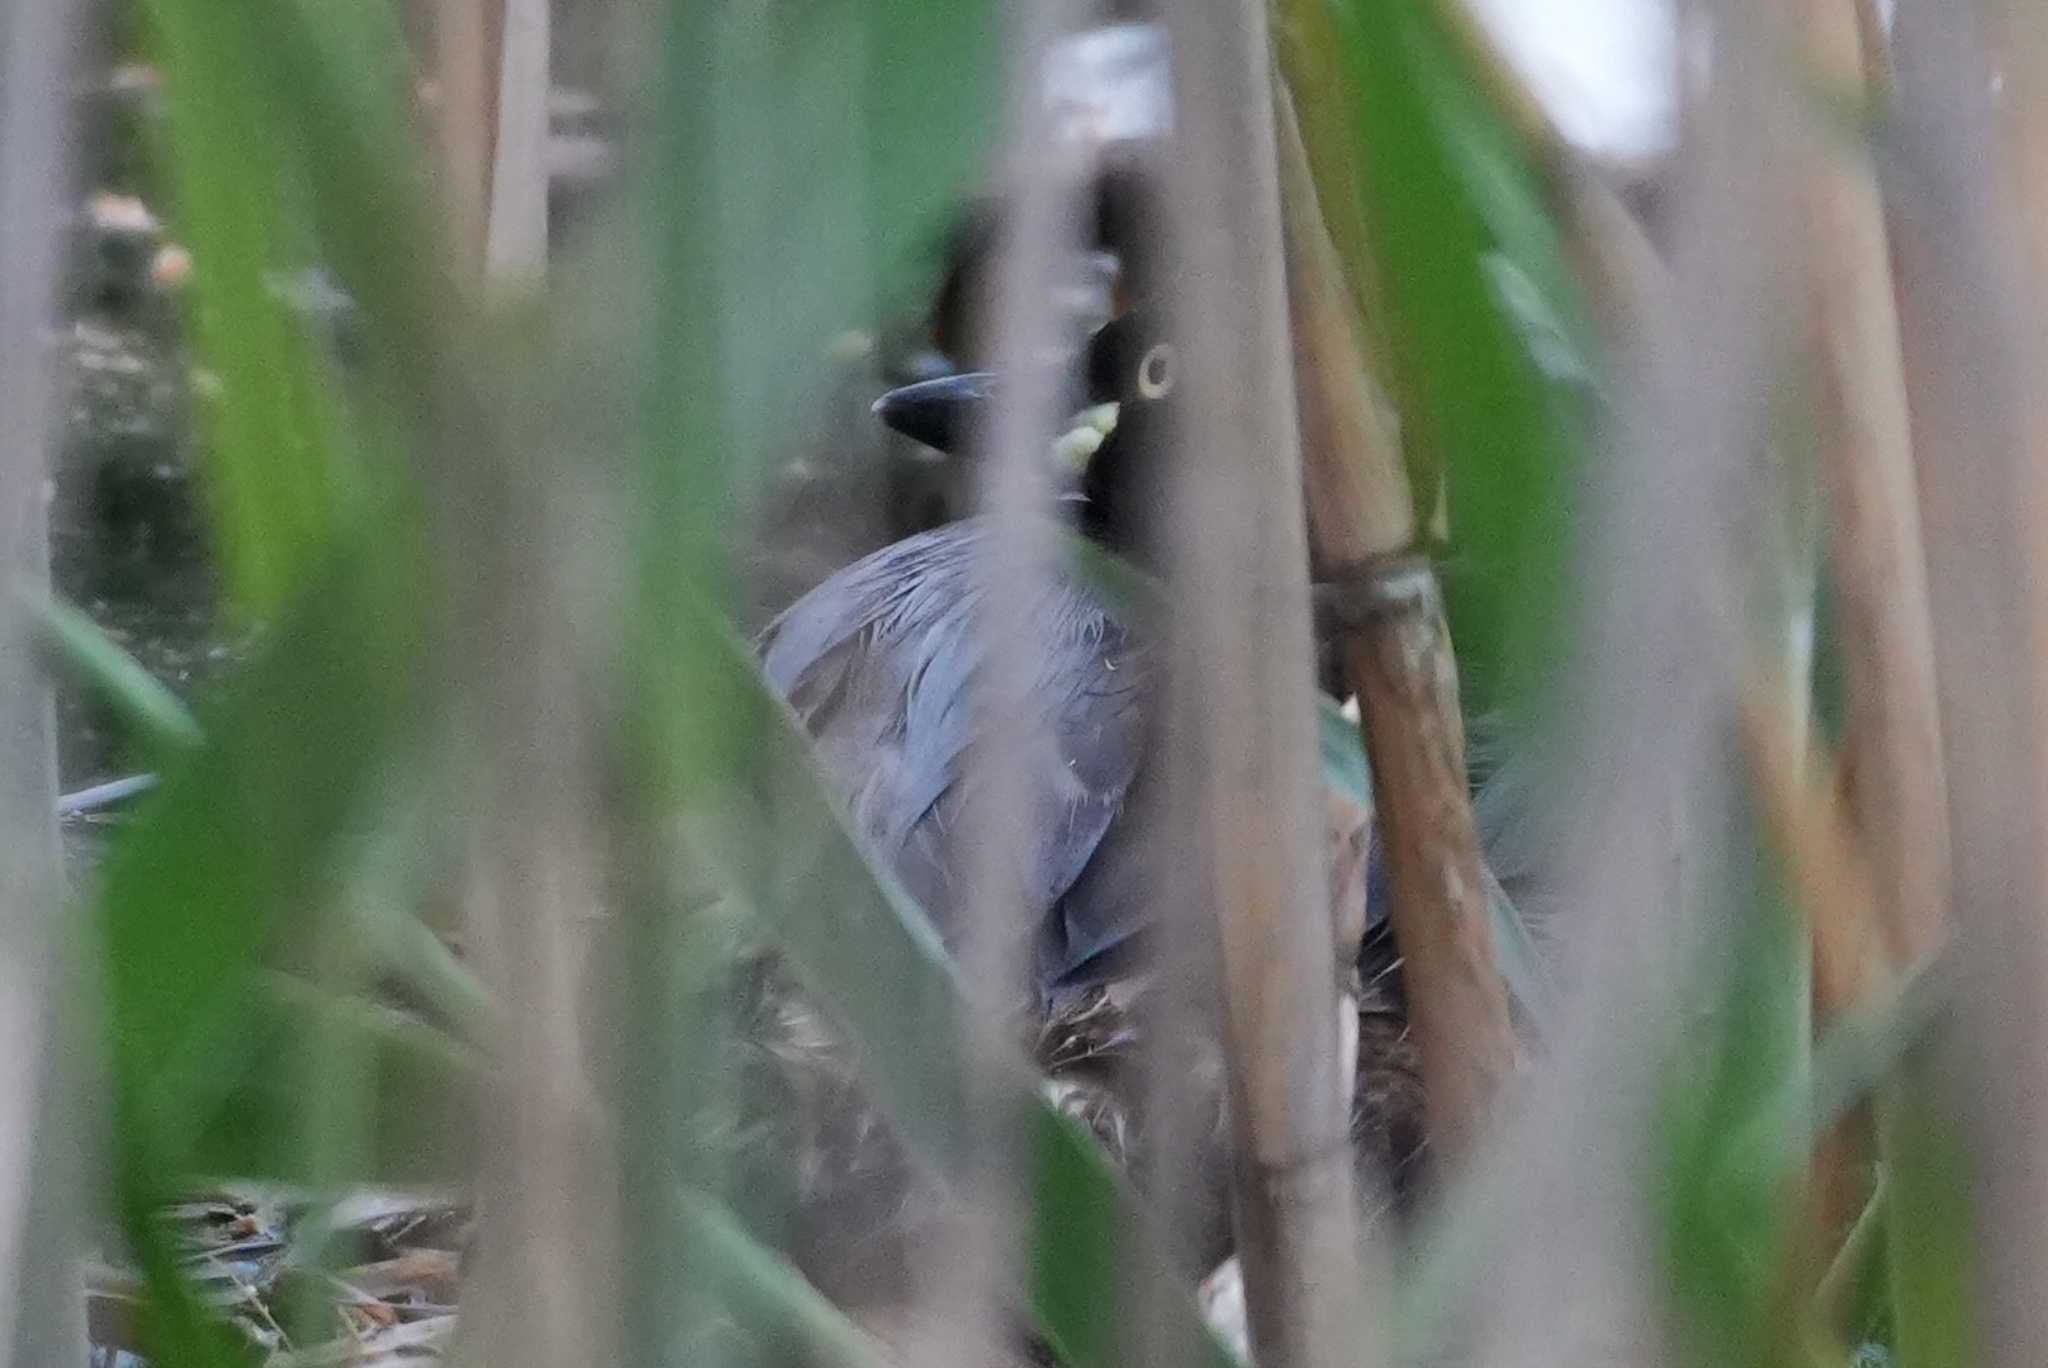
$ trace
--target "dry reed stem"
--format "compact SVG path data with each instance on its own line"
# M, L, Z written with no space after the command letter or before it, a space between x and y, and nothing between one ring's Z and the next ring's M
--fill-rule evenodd
M1495 1099L1516 1068L1518 1049L1504 986L1495 959L1478 834L1471 809L1455 661L1434 572L1419 559L1402 575L1380 571L1372 619L1348 638L1345 655L1349 678L1359 692L1393 889L1391 914L1403 961L1404 984L1421 1059L1431 1143L1441 1163L1455 1164L1466 1155L1493 1114Z
M1557 177L1559 212L1564 224L1564 242L1576 276L1588 298L1607 353L1613 357L1628 357L1640 340L1666 325L1675 290L1668 267L1637 218L1625 204L1589 170L1574 167Z
M1994 1368L2037 1361L2048 1334L2048 1225L2048 965L2048 791L2048 539L2048 398L2038 380L2047 351L2041 335L2041 223L2042 83L2048 72L2037 16L1985 31L1974 9L1909 0L1897 8L1894 51L1897 175L1888 181L1948 787L1949 897L1963 981L1954 1026L1939 1043L1930 1076L1946 1084L1970 1154L1975 1216L1978 1360ZM2003 74L2004 122L1995 106L1988 53L1996 51ZM1994 5L2000 21L2020 12Z
M1269 49L1263 0L1168 10L1176 126L1167 198L1182 291L1174 301L1174 334L1185 355L1168 561L1176 594L1173 686L1201 755L1175 757L1198 808L1220 938L1237 1164L1237 1231L1255 1356L1265 1368L1333 1368L1358 1362L1360 1276L1348 1122L1338 1065L1340 1045L1318 795L1300 451L1291 371Z
M1867 862L1834 786L1824 779L1831 766L1818 751L1801 758L1798 728L1776 690L1754 682L1743 697L1743 734L1753 776L1770 829L1781 846L1800 900L1812 923L1814 998L1837 1014L1869 1001L1888 984L1896 962L1888 952L1872 913L1878 899Z
M453 264L457 278L473 285L481 276L489 209L497 108L498 37L503 28L503 0L442 0L435 10L439 88L438 129L444 190L443 199L456 259Z
M1477 1361L1525 1365L1662 1361L1671 1347L1662 1343L1655 1231L1644 1197L1652 1188L1653 1100L1717 945L1701 912L1731 850L1736 696L1729 665L1743 645L1741 608L1767 481L1761 461L1783 325L1777 305L1794 244L1784 233L1791 188L1769 10L1760 0L1730 0L1718 12L1712 83L1689 110L1676 194L1671 308L1658 310L1637 344L1613 357L1617 403L1609 451L1597 465L1587 510L1585 648L1578 701L1572 841L1554 856L1574 922L1565 928L1575 985L1521 1123L1490 1146L1488 1158L1518 1172L1506 1250L1471 1293L1479 1310Z
M1926 584L1889 241L1869 150L1813 126L1809 119L1812 170L1804 190L1820 466L1829 501L1832 560L1838 592L1838 638L1848 690L1842 785L1852 821L1873 866L1861 908L1895 964L1915 962L1941 935L1948 874L1946 803ZM1866 91L1881 59L1867 7L1852 0L1806 0L1797 13L1809 66L1828 87L1847 93ZM1813 1164L1819 1223L1826 1232L1846 1230L1868 1203L1872 1112L1860 1107L1841 1120L1821 1142ZM1837 973L1822 906L1807 901L1814 919L1815 1012L1822 1023L1835 1018L1867 987L1861 966ZM1837 936L1867 938L1843 926Z
M1879 894L1838 785L1826 780L1833 768L1817 747L1803 766L1798 759L1799 729L1776 692L1754 681L1744 697L1744 734L1752 775L1767 823L1784 856L1797 900L1811 924L1813 1004L1823 1022L1874 1001L1891 987L1900 962L1887 950ZM1808 1291L1815 1316L1830 1333L1842 1333L1845 1306L1822 1285L1835 1267L1854 1255L1847 1244L1855 1238L1871 1238L1869 1210L1875 1188L1865 1178L1874 1140L1892 1153L1892 1136L1873 1134L1881 1108L1856 1106L1818 1140L1810 1188L1802 1198L1796 1261L1787 1268L1784 1280ZM1911 1067L1904 1080L1887 1084L1888 1089L1913 1088ZM1824 1252L1840 1245L1831 1261Z
M492 152L484 252L485 279L496 289L535 286L546 273L548 249L548 175L549 99L551 88L551 0L496 0L501 17L495 108L496 124Z
M472 797L464 905L466 950L503 1007L497 1086L487 1095L477 1189L480 1234L461 1335L475 1362L512 1367L612 1361L614 1343L614 1176L608 1152L593 1140L590 1119L596 1108L579 1002L584 920L601 905L599 809L579 623L605 620L600 607L577 599L571 526L561 516L559 482L544 468L511 474L497 461L455 457L458 482L508 477L511 493L475 489L470 520L437 529L465 564L455 595L469 647L449 640L457 719Z
M1945 794L1927 592L1889 245L1873 167L1867 151L1840 139L1814 149L1814 169L1805 191L1814 355L1819 383L1821 465L1831 503L1833 557L1840 597L1840 646L1849 683L1846 763L1851 812L1871 857L1876 914L1895 963L1915 963L1940 938L1948 870ZM1860 86L1866 65L1858 16L1852 0L1805 0L1801 13L1810 58L1822 78L1852 90ZM1822 994L1823 1013L1842 1005Z
M1286 234L1287 280L1294 375L1303 453L1303 478L1311 546L1320 561L1355 565L1378 555L1406 553L1417 537L1412 496L1392 407L1369 368L1360 323L1345 284L1345 271L1326 228L1306 146L1287 90L1276 97L1276 140L1283 224Z
M946 1366L977 1361L1005 1338L1010 1289L1021 1284L1026 1194L1022 1117L1006 1104L1017 1021L1035 989L1030 937L1035 921L1026 874L1039 814L1030 777L1048 772L1053 741L1028 693L1057 644L1046 637L1030 606L1054 568L1056 554L1044 515L1052 496L1044 454L1064 415L1055 411L1066 396L1043 359L1058 341L1053 283L1077 236L1074 190L1057 161L1053 119L1042 86L1047 55L1079 18L1070 0L1013 7L1006 24L1006 125L999 169L1005 192L1004 239L983 310L998 323L992 350L1003 383L992 404L983 482L990 527L977 567L976 621L987 666L975 676L970 703L978 722L963 820L970 835L958 951L963 983L960 1054L971 1129L962 1194L926 1258L911 1362Z
M1372 383L1342 268L1324 229L1306 151L1285 99L1279 102L1278 146L1297 402L1304 436L1304 481L1318 558L1371 600L1344 629L1348 681L1357 689L1394 890L1392 913L1422 1064L1433 1148L1452 1161L1464 1153L1489 1114L1495 1094L1516 1065L1517 1043L1491 937L1479 840L1470 805L1456 667L1432 572L1425 560L1395 561L1415 543L1414 504L1394 425Z
M75 1268L79 1136L59 1128L73 1123L62 1070L78 1063L62 1030L66 955L55 800L57 792L55 739L50 693L36 666L30 593L40 595L48 579L46 493L54 444L53 314L59 269L58 235L70 186L70 79L82 7L70 0L37 0L0 9L0 261L0 482L0 1043L0 1350L0 1364L83 1361L81 1303Z

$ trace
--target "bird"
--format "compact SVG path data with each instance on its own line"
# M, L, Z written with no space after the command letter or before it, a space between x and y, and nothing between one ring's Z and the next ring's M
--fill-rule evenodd
M899 540L831 576L771 621L758 640L765 673L810 731L825 770L839 785L858 834L946 934L958 926L965 895L962 821L978 727L973 698L986 647L977 630L981 555L992 525L975 515ZM1028 779L1030 809L1045 814L1028 845L1027 893L1034 907L1037 984L1046 1006L1126 974L1142 954L1149 886L1141 831L1130 813L1150 791L1158 666L1153 645L1091 585L1061 566L1028 590L1024 610L1041 649L1030 691L1048 747ZM1179 381L1177 353L1151 310L1133 308L1097 330L1071 371L1074 420L1049 453L1067 483L1061 500L1082 535L1107 550L1142 559L1157 497L1166 410ZM899 387L876 401L875 412L889 427L943 451L960 452L983 422L998 380L988 372L964 372Z
M1093 582L1060 563L1027 591L1024 606L1040 664L1027 692L1045 748L1027 777L1029 811L1041 814L1026 843L1032 964L1039 1009L1032 1049L1052 1104L1093 1131L1116 1161L1127 1166L1143 1149L1142 985L1156 945L1158 808L1164 776L1158 741L1160 662L1142 623L1126 622ZM756 638L764 673L809 731L826 777L838 788L855 833L951 941L966 914L964 807L975 768L977 677L987 661L976 614L989 517L962 517L892 543L830 576L777 616ZM1072 419L1049 447L1061 509L1089 542L1150 569L1180 374L1179 355L1154 305L1139 302L1097 329L1066 370ZM1349 977L1360 1042L1353 1127L1360 1172L1401 1201L1420 1182L1418 1062L1401 1016L1384 900L1366 891L1386 881L1366 868L1366 814L1347 827L1332 804L1332 897L1351 899L1347 944L1334 934L1332 969ZM1002 379L986 371L965 371L897 387L874 402L875 415L893 430L948 453L971 452ZM1185 1259L1196 1277L1229 1251L1227 1111L1219 1041L1197 1047L1210 1126L1194 1148L1202 1206ZM822 1184L817 1208L837 1211L886 1191L893 1209L913 1210L871 1176L888 1167L868 1150L848 1149L868 1177ZM813 1165L821 1172L852 1171L853 1158ZM814 1221L826 1241L849 1221Z
M934 281L920 308L869 330L855 329L845 339L851 349L819 406L827 416L776 462L744 544L747 597L741 614L752 631L850 561L896 541L971 514L979 488L973 458L910 439L887 425L861 422L879 384L899 386L986 367L995 329L989 316L1001 251L1014 216L1005 195L989 192L963 203L932 245ZM1151 227L1144 215L1150 185L1132 168L1109 164L1088 177L1076 194L1081 210L1076 241L1061 256L1051 296L1062 346L1075 347L1119 310L1119 296L1135 291L1145 278Z

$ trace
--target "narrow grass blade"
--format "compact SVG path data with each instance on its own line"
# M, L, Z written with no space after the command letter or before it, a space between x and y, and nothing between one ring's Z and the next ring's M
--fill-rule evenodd
M720 1281L728 1307L754 1328L786 1335L819 1362L846 1368L894 1368L895 1361L877 1341L811 1285L797 1268L753 1238L732 1210L706 1193L684 1189L674 1198L684 1225L706 1255L703 1266Z
M199 727L183 703L83 612L53 595L34 604L41 641L53 667L100 698L126 725L152 755L170 757L198 745L201 739Z

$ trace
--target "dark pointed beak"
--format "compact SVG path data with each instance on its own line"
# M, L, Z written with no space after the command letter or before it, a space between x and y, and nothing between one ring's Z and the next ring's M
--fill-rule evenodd
M963 450L985 418L995 387L995 376L985 372L970 372L911 384L886 392L871 406L874 413L890 428L938 450L950 453Z

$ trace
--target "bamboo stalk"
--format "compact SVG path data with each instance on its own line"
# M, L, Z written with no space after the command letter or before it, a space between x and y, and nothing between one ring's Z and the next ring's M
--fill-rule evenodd
M1053 645L1044 638L1030 606L1056 561L1045 511L1052 501L1043 454L1057 427L1062 393L1042 360L1058 332L1050 283L1077 235L1076 204L1057 173L1053 125L1042 84L1047 55L1078 17L1070 0L1054 0L1011 10L1006 31L1004 84L1006 121L1001 167L1009 213L984 308L1000 324L994 343L997 370L1006 377L990 416L983 484L991 531L974 567L979 589L974 625L988 664L976 677L970 704L980 720L963 822L970 837L958 950L963 980L961 1085L971 1119L962 1202L927 1252L913 1362L938 1367L983 1359L1005 1338L1008 1289L1018 1283L1026 1201L1024 1127L1005 1083L1020 1011L1034 987L1029 937L1035 925L1027 886L1031 833L1039 821L1029 776L1046 773L1052 740L1029 694Z
M1517 1044L1491 938L1480 845L1470 806L1455 661L1433 573L1425 559L1409 557L1416 533L1408 478L1391 421L1372 386L1335 252L1325 234L1303 143L1282 100L1279 142L1297 397L1304 439L1304 479L1319 558L1368 598L1343 626L1348 681L1357 689L1394 890L1392 911L1421 1056L1433 1148L1449 1156L1462 1155L1483 1122L1496 1092L1515 1067Z
M58 234L71 184L70 83L82 9L74 0L40 0L0 11L0 249L8 266L0 275L0 1042L0 1294L0 1364L83 1361L83 1329L77 1280L80 1124L62 1069L75 1076L79 1042L65 1037L67 941L61 911L61 857L54 805L58 787L52 698L37 665L35 604L47 595L47 490L57 409L50 342L59 266Z
M2048 837L2048 576L2043 531L2048 522L2048 397L2041 392L2040 268L2048 254L2039 213L2048 195L2039 167L2048 58L2036 16L1998 5L1988 32L1975 9L1914 1L1898 5L1893 56L1898 174L1888 184L1928 586L1948 799L1949 901L1966 981L1955 1023L1933 1061L1971 1153L1979 1361L1994 1368L2031 1362L2048 1339L2048 1235L2039 1218L2048 1201L2048 996L2040 988L2048 969L2048 865L2040 856ZM1955 1351L1956 1345L1901 1343L1911 1353ZM2003 91L1993 96L1992 52L2002 69Z
M525 1365L613 1361L614 1211L614 1155L591 1137L596 1094L578 995L583 961L583 919L602 904L595 742L576 624L605 620L577 578L561 571L576 560L575 523L563 515L560 473L508 459L511 425L479 433L479 451L446 457L454 489L471 493L463 510L433 527L447 561L460 565L447 609L456 625L444 635L469 821L463 899L465 951L500 1003L502 1077L489 1096L477 1190L479 1245L461 1332L481 1363ZM653 1022L670 1025L679 1013L665 1002Z
M480 273L488 224L497 108L498 37L503 27L503 0L443 0L436 10L441 165L446 187L443 198L450 221L449 239L456 247L458 277L470 281Z
M495 103L496 128L493 145L484 249L485 277L496 287L518 287L537 283L545 274L548 250L548 192L547 153L551 81L550 0L500 0L502 21Z
M1917 962L1940 938L1948 873L1948 834L1932 643L1889 243L1874 169L1867 149L1809 128L1814 166L1804 189L1821 471L1831 511L1832 557L1839 594L1838 636L1849 689L1841 782L1849 819L1873 867L1864 898L1840 915L1869 917L1875 925L1839 934L1874 941L1870 952L1894 964ZM1867 7L1852 0L1807 0L1798 16L1812 72L1829 88L1862 91L1877 68ZM1874 1138L1870 1108L1859 1108L1825 1135L1814 1159L1817 1214L1823 1232L1845 1231L1869 1201L1865 1173ZM1816 963L1814 1008L1821 1023L1838 1018L1868 986L1861 972L1837 975L1828 948L1828 913L1810 898Z
M1608 458L1593 463L1583 544L1587 575L1571 840L1557 861L1576 920L1569 946L1577 991L1565 1011L1526 1116L1488 1155L1518 1172L1513 1238L1496 1276L1479 1295L1478 1361L1533 1365L1657 1361L1670 1350L1657 1332L1656 1219L1646 1205L1663 1068L1691 1022L1703 962L1718 949L1705 910L1738 834L1729 751L1738 715L1730 662L1741 657L1752 526L1768 484L1759 457L1776 371L1790 179L1781 144L1785 108L1768 5L1738 1L1717 7L1712 82L1686 114L1685 177L1678 187L1670 309L1657 309L1636 346L1611 357L1616 402ZM1532 1337L1530 1323L1556 1327Z
M1201 753L1176 755L1198 808L1220 938L1237 1163L1236 1222L1254 1355L1265 1368L1350 1365L1359 1361L1357 1225L1334 982L1330 969L1331 924L1321 849L1299 436L1291 371L1264 0L1233 4L1169 9L1177 146L1167 184L1182 291L1172 320L1185 360L1168 560L1176 591L1173 686Z
M1872 860L1877 913L1894 962L1914 963L1940 940L1948 863L1945 793L1927 593L1889 246L1873 168L1867 151L1838 141L1817 153L1806 196L1813 349L1818 366L1822 470L1831 504L1833 553L1841 602L1841 648L1850 682L1846 755L1851 813ZM1809 55L1824 80L1856 89L1867 66L1856 6L1849 0L1807 0L1802 13ZM1844 1004L1823 1001L1823 1013Z
M1800 730L1776 690L1754 685L1744 699L1743 728L1750 763L1770 826L1784 852L1793 882L1812 922L1815 999L1841 1010L1868 1003L1889 980L1893 965L1870 911L1878 900L1870 872L1844 807L1832 786L1821 777L1829 770L1821 756L1800 757Z

